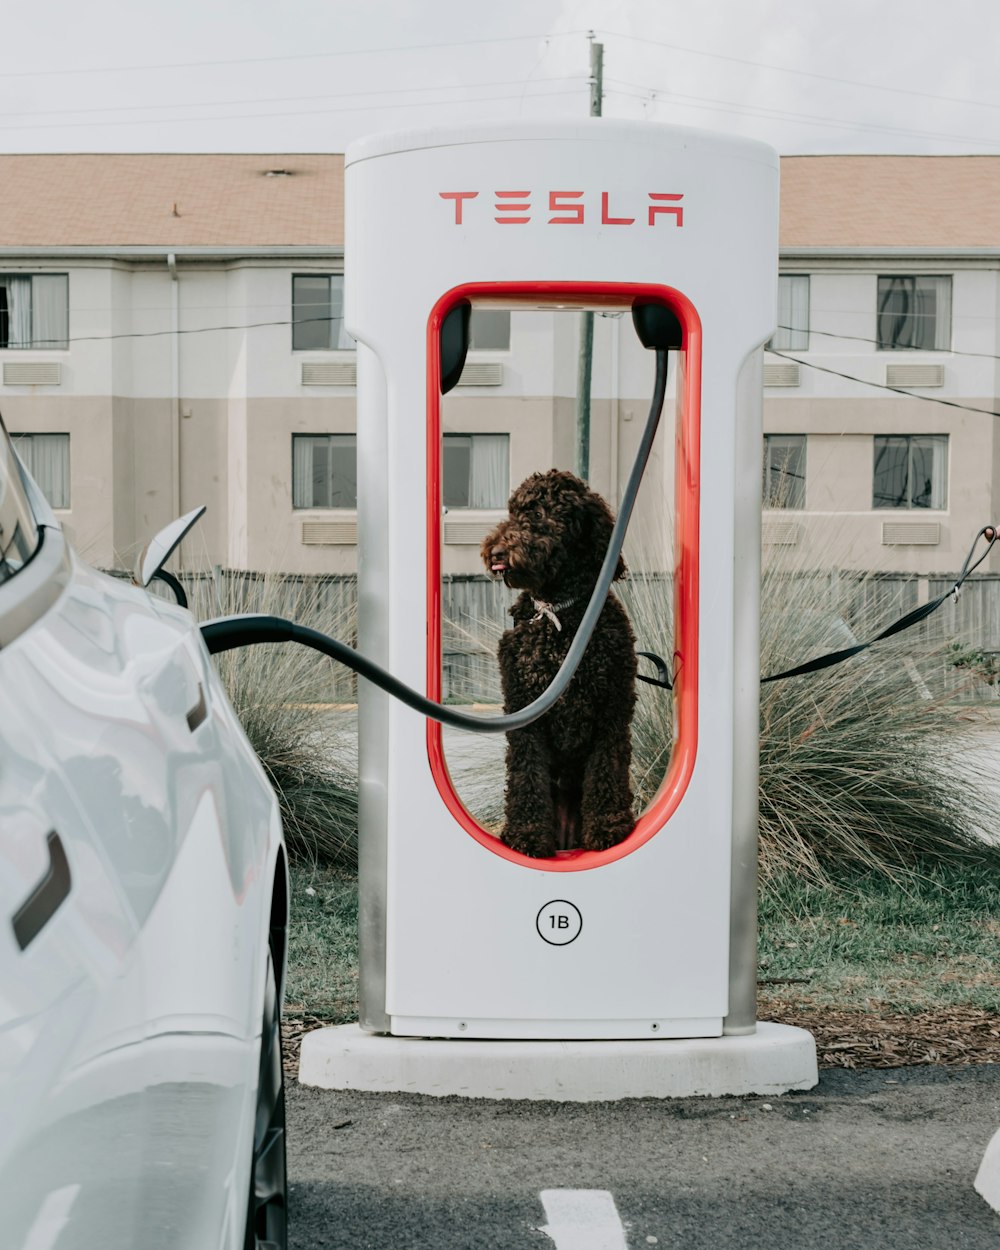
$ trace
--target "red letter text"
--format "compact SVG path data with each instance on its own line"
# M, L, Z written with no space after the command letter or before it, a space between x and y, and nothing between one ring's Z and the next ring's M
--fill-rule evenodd
M523 224L530 221L530 216L514 216L510 214L527 213L530 209L530 191L495 191L497 199L495 205L496 213L505 215L495 217L495 221L501 224Z
M473 191L471 192L443 192L439 193L440 198L447 200L454 200L455 204L455 219L454 224L459 225L463 224L463 202L468 199L475 198L478 196L478 192Z
M635 217L611 217L609 210L609 192L602 192L602 224L610 224L621 225L634 223Z
M675 216L675 225L679 227L683 226L683 207L676 204L654 203L649 206L648 215L648 223L651 227L656 223L655 219L657 214L671 214ZM650 201L678 201L683 198L683 194L649 193Z
M549 196L549 207L551 211L562 211L571 215L550 217L549 224L584 224L584 205L580 203L566 203L561 201L582 197L583 191L550 191Z

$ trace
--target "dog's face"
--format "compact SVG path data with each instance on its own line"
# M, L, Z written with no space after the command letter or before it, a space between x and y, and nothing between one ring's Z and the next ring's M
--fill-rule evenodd
M493 577L501 577L507 586L527 590L539 598L555 599L575 590L590 592L605 556L613 527L613 516L606 502L571 472L554 469L531 475L514 490L508 502L509 516L482 540L481 557ZM621 578L626 574L626 565L620 557L614 577Z

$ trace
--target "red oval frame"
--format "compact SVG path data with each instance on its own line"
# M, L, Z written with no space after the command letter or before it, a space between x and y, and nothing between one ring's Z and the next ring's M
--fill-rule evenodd
M630 307L638 300L658 302L674 311L684 331L678 376L675 469L675 551L674 592L675 628L674 677L675 738L669 766L655 799L639 818L630 836L605 851L573 851L552 859L534 859L508 847L478 824L456 793L445 761L441 723L427 721L427 746L430 769L440 795L455 821L486 849L513 863L547 872L581 871L616 861L638 849L663 828L680 803L693 774L698 742L698 615L699 611L701 323L693 304L675 289L658 284L535 281L467 283L448 290L435 304L428 319L427 344L427 696L436 702L441 700L441 398L439 336L443 320L457 303L483 301L551 307L558 305Z

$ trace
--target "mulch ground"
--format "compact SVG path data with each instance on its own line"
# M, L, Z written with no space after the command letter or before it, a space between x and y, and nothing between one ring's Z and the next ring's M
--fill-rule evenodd
M826 1007L790 1007L762 996L758 1010L759 1018L806 1029L815 1037L820 1068L892 1068L926 1064L943 1065L962 1065L1000 1062L1000 1016L979 1009L955 1007L906 1015L883 1016L874 1011L842 1010Z
M286 1080L298 1080L299 1060L302 1037L307 1033L317 1028L323 1027L330 1022L310 1014L285 1016L281 1021L282 1049Z
M789 1007L763 996L759 1005L759 1018L806 1029L815 1037L820 1068L893 1068L917 1065L959 1065L1000 1063L1000 1016L974 1008L953 1008L908 1015L881 1016L877 1014L822 1007ZM282 1023L283 1049L287 1079L297 1080L300 1044L304 1034L328 1022L309 1014L288 1016Z

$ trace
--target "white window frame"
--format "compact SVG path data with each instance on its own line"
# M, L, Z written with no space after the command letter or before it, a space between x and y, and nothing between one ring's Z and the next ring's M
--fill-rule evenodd
M69 433L59 432L31 433L11 433L11 439L18 454L52 508L56 510L69 510L71 506L71 442Z
M450 440L467 439L471 441L468 490L466 494L471 502L465 503L449 502L447 483L443 483L443 502L448 511L500 511L505 510L510 493L510 434L506 432L481 432L454 431L443 434L443 445ZM493 440L492 449L487 448L485 443L479 444L486 454L478 467L475 460L477 440ZM499 451L502 442L502 462L490 463L486 457ZM442 451L442 476L444 477L444 445Z
M809 350L810 304L810 275L784 274L778 277L778 309L777 328L774 335L768 344L768 348L775 351L788 350Z
M768 510L803 511L806 506L807 436L803 434L765 434L763 453L763 507ZM797 458L796 472L790 474L788 469L793 455ZM780 481L781 486L774 485Z
M0 350L34 350L69 351L69 273L32 273L0 272L0 285L6 292L7 341L0 338ZM59 323L53 326L42 326L42 306L48 303L49 315L55 317ZM56 281L61 283L64 296L54 300ZM16 300L11 297L15 291L19 294Z
M340 273L325 273L305 271L292 273L292 321L291 332L293 352L342 351L356 351L356 342L347 332L344 326L344 275ZM310 318L297 316L297 311L310 306L306 300L296 298L296 284L301 280L326 283L326 302L317 302L314 307L329 309L329 314L319 314L323 318L328 317L326 340L323 344L301 344L296 342L296 332L300 326L310 324Z
M876 511L946 511L948 503L949 436L945 434L915 435L874 435L873 440L872 506ZM906 498L904 502L886 503L877 501L877 477L881 442L883 452L888 452L888 443L895 443L906 452ZM929 449L932 454L932 462L930 490L930 503L924 504L914 502L915 455L925 454Z
M876 342L878 351L950 351L953 285L951 275L917 274L878 275L876 302ZM927 302L932 294L934 305L933 314L921 309L921 301ZM921 325L920 319L933 316L933 326ZM889 306L893 297L901 307L894 311ZM908 291L906 284L914 284Z
M292 434L292 506L295 511L318 510L355 512L357 508L357 441L355 433L301 432ZM315 470L312 453L316 446L325 440L328 447L353 448L355 461L354 474L354 501L349 503L315 503ZM306 484L302 477L303 472L308 474L309 496L310 502L301 502L304 496ZM332 497L333 478L332 467L328 467L328 480Z

